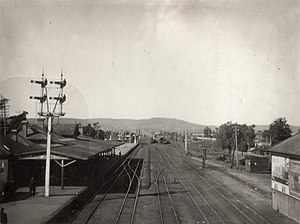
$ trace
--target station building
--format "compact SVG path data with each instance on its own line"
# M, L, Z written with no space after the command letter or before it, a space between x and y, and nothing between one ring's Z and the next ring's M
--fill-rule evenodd
M3 138L0 138L0 197L4 195L5 185L8 181L9 177L8 170L8 161L11 156L11 153L5 147L3 143Z
M92 139L82 136L76 136L78 139L64 137L52 131L51 150L51 174L50 185L60 185L64 188L64 184L69 185L88 185L91 180L97 178L104 169L107 161L112 161L117 158L116 153L116 148L124 143L117 141L107 141ZM0 192L2 197L7 189L12 187L7 185L13 183L16 187L27 186L32 175L36 178L37 185L44 185L47 134L46 129L36 125L31 125L26 121L23 120L19 128L7 136L1 136L0 141Z
M272 155L272 181L272 206L274 210L287 216L299 223L300 223L300 134L297 134L283 141L272 148L268 150Z

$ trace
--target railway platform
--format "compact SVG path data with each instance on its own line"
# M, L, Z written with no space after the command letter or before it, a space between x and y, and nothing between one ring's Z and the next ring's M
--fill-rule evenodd
M121 156L125 155L132 149L136 146L137 146L137 143L125 143L121 145L116 147L115 150L115 154L117 155L121 155Z
M75 186L77 187L68 186L63 189L59 186L50 186L50 197L46 198L44 196L44 187L38 186L36 190L36 194L34 198L30 197L28 188L20 188L15 192L15 196L11 201L0 204L0 207L3 207L8 217L8 223L12 224L15 223L29 224L36 223L44 223L53 216L54 216L56 212L60 210L61 206L62 208L78 194L86 188Z

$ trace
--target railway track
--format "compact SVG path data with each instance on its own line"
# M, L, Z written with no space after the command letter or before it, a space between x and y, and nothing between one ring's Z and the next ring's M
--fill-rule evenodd
M194 188L200 193L199 191L201 188L201 194L207 199L205 200L211 202L207 204L214 212L218 216L221 223L234 223L232 222L241 223L250 223L254 224L259 223L266 223L270 224L271 222L269 221L253 209L247 205L222 186L206 175L201 172L195 167L192 166L187 162L185 157L177 153L175 153L184 167L190 171L195 175L201 180L201 184L199 184L199 181L192 183L194 181L191 178L184 174L182 166L179 169L178 161L175 162L174 159L164 152L162 152L166 160L170 165L173 164L173 169L177 169L184 177L189 182L193 184ZM219 199L223 203L214 203L213 198L217 197L211 197L211 195L216 195L220 196ZM224 214L223 210L226 210L225 207L229 210L231 214L235 214L235 217L229 217ZM222 208L217 206L218 204L222 204ZM207 220L209 224L211 220ZM172 151L172 152L174 156L174 151Z
M178 219L177 211L175 210L175 206L169 189L168 184L165 177L164 177L163 173L165 170L160 162L159 158L158 157L158 150L155 149L156 164L156 168L159 172L156 176L157 193L158 197L160 213L160 219L162 224L167 223L175 223L179 224L180 223ZM160 184L160 180L162 180L163 184L163 185ZM162 192L168 194L166 194L162 196Z
M158 175L157 172L154 172L154 175L156 187L157 198L158 202L158 206L160 218L160 223L162 224L164 223L163 210L162 211L161 197L160 193L159 186L157 183L158 179ZM150 150L149 148L149 152L150 154ZM151 153L149 156L151 157Z
M123 201L116 219L115 224L122 223L129 223L133 224L134 222L135 213L139 195L139 191L141 183L141 180L137 173L139 166L143 163L143 159L139 157L137 164L134 169L132 166L127 166L133 174L131 178L129 172L127 172L128 176L130 180L128 188L124 197ZM133 197L134 201L132 200L128 200L130 196L129 195L130 191L135 180L137 181L137 184L138 188L136 192ZM126 171L126 166L125 169Z
M150 224L155 223L159 223L163 224L168 223L199 223L206 224L221 223L252 224L289 223L287 222L277 222L284 219L279 217L278 221L271 216L270 209L257 211L253 207L248 197L243 197L243 193L240 194L236 191L221 184L218 180L207 175L208 171L200 169L198 164L191 160L183 153L181 153L179 148L171 145L151 145L145 150L145 144L143 149L140 147L131 153L111 179L87 206L86 210L82 212L81 218L75 219L73 223L131 223L145 223ZM114 189L116 184L123 185L122 191ZM266 217L261 214L268 214ZM261 213L266 211L270 213Z
M129 223L128 221L124 222L120 220L125 218L122 215L134 182L138 182L138 185L140 185L140 179L137 173L139 167L142 166L142 158L138 159L138 161L134 161L134 160L141 149L139 146L134 152L129 155L126 159L117 169L105 183L101 185L97 192L94 195L94 196L84 207L69 223L98 223L97 220L98 215L103 208L102 204L108 197L111 192L116 187L116 183L122 178L128 177L128 186L125 193L117 215L115 221L110 220L110 223ZM132 217L131 220L135 220ZM138 194L135 196L138 197ZM135 205L134 211L136 207ZM137 198L136 201L137 204Z
M161 153L163 158L169 165L171 169L174 173L184 188L187 192L190 198L191 199L201 215L197 220L201 220L201 223L221 223L225 224L225 223L218 213L216 211L205 198L203 195L196 186L192 182L184 173L183 171L174 165L165 157L164 153Z

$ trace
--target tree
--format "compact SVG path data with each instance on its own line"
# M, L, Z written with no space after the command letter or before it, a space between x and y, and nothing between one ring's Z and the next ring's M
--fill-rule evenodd
M245 125L242 125L242 130L240 138L241 138L241 142L243 142L243 144L242 151L246 151L253 146L254 146L255 142L254 144L255 134L255 129L254 131L255 126L254 124L249 126Z
M210 128L208 127L206 127L203 131L204 137L209 137L207 138L211 137L212 132Z
M271 137L272 143L272 145L278 144L280 142L290 137L292 132L290 128L290 126L287 122L286 118L282 117L283 118L278 118L271 123L270 125L269 132Z
M96 134L94 129L90 123L87 124L87 125L83 127L83 134L90 137L94 137L95 135Z
M234 135L233 128L234 126L232 122L228 122L226 123L221 125L218 132L217 136L217 140L221 146L223 150L227 148L228 148L230 153L233 148L234 148Z
M236 124L238 123L233 124L232 122L228 122L226 123L221 125L218 131L217 135L217 139L222 148L223 149L224 149L228 148L230 153L232 151L231 150L235 149L235 138L234 127L237 126L238 132L237 140L238 146L238 150L241 151L245 151L254 145L255 133L254 129L255 125L252 125L248 126L245 124Z

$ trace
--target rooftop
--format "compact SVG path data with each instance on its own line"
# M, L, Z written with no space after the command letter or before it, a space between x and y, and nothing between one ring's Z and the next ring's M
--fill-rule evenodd
M270 152L275 155L280 155L297 158L300 159L300 134L297 134L285 140L274 146L268 150L266 151Z
M78 139L68 138L63 137L53 132L52 134L52 138L51 153L56 155L69 157L75 159L87 160L92 158L96 156L101 152L108 151L124 143L117 141L112 141L96 140L82 137ZM26 137L18 135L17 142L13 140L15 136L12 134L6 137L1 138L0 150L2 155L10 153L17 156L28 155L45 154L46 150L46 132L44 128L40 128L34 125L27 128L32 130L31 134Z

